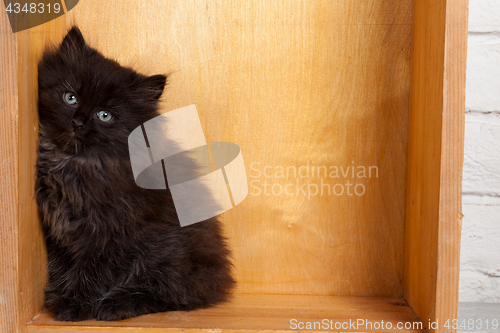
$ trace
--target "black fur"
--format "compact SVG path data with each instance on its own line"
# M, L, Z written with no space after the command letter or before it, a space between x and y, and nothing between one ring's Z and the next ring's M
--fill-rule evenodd
M39 65L39 115L40 135L38 145L36 196L47 248L49 281L45 291L45 304L57 320L77 321L95 318L102 320L117 320L148 313L175 310L189 310L213 305L228 299L235 282L232 277L228 250L222 235L220 222L215 218L185 227L180 227L169 190L145 190L136 186L133 178L127 144L129 133L144 122L158 115L157 104L165 86L166 76L145 76L104 57L97 51L87 45L79 29L73 26L58 49L46 51ZM102 109L112 113L113 117L109 122L102 122L95 114ZM73 92L78 100L74 106L63 101L65 92Z

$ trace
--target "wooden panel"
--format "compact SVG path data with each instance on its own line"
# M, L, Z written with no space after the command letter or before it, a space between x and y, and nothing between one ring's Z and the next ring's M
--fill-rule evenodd
M433 315L435 300L435 280L437 265L436 249L439 205L439 171L440 163L442 91L443 85L444 61L445 1L439 1L430 9L432 1L418 1L414 3L413 22L411 80L407 193L405 257L405 297L423 319L430 319Z
M163 102L163 112L193 103L197 105L207 141L233 141L241 146L251 186L246 200L234 209L224 214L223 218L234 253L238 291L244 293L312 294L402 296L409 74L411 0L391 1L396 10L379 0L256 1L109 1L85 0L67 15L69 24L78 23L89 43L107 55L146 73L171 73ZM338 178L312 176L312 166L354 167L378 167L378 177L356 179L350 172ZM307 167L311 168L307 177L279 175L279 167ZM343 195L327 195L328 187L321 196L321 181L335 187L338 194L343 187ZM366 194L360 196L347 194L347 181L358 186L358 194L365 187ZM316 185L319 194L308 197L308 185L313 193Z
M438 243L438 261L436 295L436 311L435 318L441 322L445 322L449 318L457 318L460 263L460 249L462 216L462 181L464 150L465 102L468 23L468 0L447 1L445 57L444 61L443 106L440 181L440 201Z
M16 52L17 44L16 37L11 31L7 16L2 14L0 18L0 138L0 247L0 332L15 332L20 320L17 310L19 307L17 274L19 265L17 253L18 245L18 169L18 152L17 148L18 140L18 106L17 75L16 70L18 61ZM0 4L0 10L5 10L4 6Z
M413 17L410 116L407 197L407 204L405 266L405 296L411 306L424 323L438 320L442 323L457 317L460 233L461 229L461 181L463 158L463 140L465 97L465 79L467 27L467 0L456 1L414 1Z
M55 332L64 333L85 331L90 332L141 332L154 333L165 332L166 327L171 332L183 332L187 333L204 332L249 332L276 331L281 332L297 330L300 321L306 329L306 322L312 322L312 329L315 322L321 322L326 318L328 327L320 327L316 326L315 330L346 331L369 332L380 332L381 328L376 329L375 323L381 324L383 319L387 330L387 322L395 329L398 323L407 323L407 330L403 329L402 332L424 332L418 325L422 325L403 299L399 298L381 298L306 296L274 295L254 295L237 295L230 303L206 309L189 312L172 312L147 315L131 319L116 322L88 321L75 323L54 321L49 313L43 311L28 327L28 333L42 333ZM359 319L365 320L357 327L351 325ZM344 329L335 329L335 324L344 325ZM370 328L368 321L372 323Z

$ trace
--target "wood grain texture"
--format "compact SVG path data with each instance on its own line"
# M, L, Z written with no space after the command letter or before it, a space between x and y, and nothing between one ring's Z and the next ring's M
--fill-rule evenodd
M320 322L325 319L333 322L333 331L375 332L379 330L361 323L358 329L348 329L344 323L344 329L335 329L335 323L342 323L355 322L360 319L374 323L383 321L396 327L398 322L412 324L413 328L401 331L406 332L425 332L418 328L419 321L403 299L390 297L345 297L282 295L254 295L238 295L229 303L206 309L189 312L171 312L147 315L131 319L114 322L108 322L88 321L75 323L54 321L49 313L43 311L28 327L28 333L39 333L56 332L65 333L86 331L91 332L144 332L150 333L165 332L166 328L170 332L260 332L267 331L288 332L293 331L290 325L291 319L295 319L299 322ZM315 330L322 330L318 326Z
M436 295L436 319L443 322L450 318L456 318L458 309L459 274L460 270L460 249L462 218L462 182L464 151L465 104L467 50L468 21L468 0L447 1L445 59L444 57L443 110L441 154L440 204L438 242L438 261Z
M19 306L19 296L18 273L19 263L17 254L18 244L18 149L18 114L17 67L18 61L16 36L12 33L7 16L1 13L0 18L0 141L0 251L0 332L15 332L20 323L18 312ZM4 10L4 5L0 4L0 10Z
M240 144L248 176L250 195L239 205L222 216L233 251L239 293L318 294L374 296L402 296L404 227L411 17L411 1L392 1L390 5L381 0L269 1L107 1L85 0L67 15L68 24L78 24L90 44L121 63L150 74L171 73L163 101L162 112L196 103L207 141L226 141ZM306 178L276 174L279 168L308 166L330 167L377 166L378 178L355 178L349 171L346 177L333 178L309 174ZM366 192L363 196L347 195L347 183L364 185ZM307 197L308 184L320 194ZM336 196L331 188L337 184L337 194L344 186L344 194ZM330 196L326 186L321 196L322 181L330 186ZM283 193L286 185L290 194Z
M455 1L414 1L413 14L412 50L409 139L405 255L405 298L424 323L438 320L442 323L457 317L460 234L461 228L461 192L465 95L465 79L468 6L468 0ZM437 331L445 331L442 326Z

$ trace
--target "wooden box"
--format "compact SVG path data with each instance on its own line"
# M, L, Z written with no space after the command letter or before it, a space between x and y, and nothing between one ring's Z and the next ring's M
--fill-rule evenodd
M408 331L452 332L457 310L460 236L467 24L467 0L342 0L200 1L196 0L110 1L82 0L73 10L51 22L13 34L5 15L1 13L0 150L1 155L0 292L0 330L5 333L16 332L242 332L312 330L335 331L393 331L399 323L412 323L398 328ZM46 44L59 43L71 24L78 24L89 44L118 61L147 74L169 73L169 85L162 99L162 112L196 103L207 141L227 141L239 144L245 161L250 194L241 204L221 216L233 253L238 287L232 302L205 310L153 314L118 322L57 322L43 309L43 288L46 280L45 251L33 196L37 130L37 62Z

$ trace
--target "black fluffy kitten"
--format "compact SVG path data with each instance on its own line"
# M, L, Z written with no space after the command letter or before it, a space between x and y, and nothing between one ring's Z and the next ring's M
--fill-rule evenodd
M130 132L144 122L158 115L157 102L163 91L166 79L163 75L145 76L104 57L86 44L79 28L73 27L56 50L46 51L39 65L39 116L40 134L38 145L36 195L47 247L49 280L45 292L45 307L55 315L56 320L77 321L95 318L102 320L117 320L149 313L173 310L189 310L212 305L226 300L235 283L232 277L228 250L221 232L220 222L215 218L185 227L180 227L171 195L168 190L147 190L139 188L134 182L127 145Z

